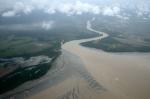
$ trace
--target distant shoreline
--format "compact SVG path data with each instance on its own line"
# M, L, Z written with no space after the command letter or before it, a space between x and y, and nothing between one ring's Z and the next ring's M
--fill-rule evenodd
M110 37L107 33L107 37L106 37L102 39L93 40L85 42L80 43L80 45L87 47L89 47L103 50L103 51L115 53L125 53L130 52L145 53L149 53L150 51L150 46L145 46L139 45L139 46L131 44L127 44L125 41L124 43L120 41L115 39L115 37L111 36ZM90 30L88 31L99 33L100 35L104 35L100 33L102 33L102 32L92 29L91 24L88 20L87 25L87 30Z

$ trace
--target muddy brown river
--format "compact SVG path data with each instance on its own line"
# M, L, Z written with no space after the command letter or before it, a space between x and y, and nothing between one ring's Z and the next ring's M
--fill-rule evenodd
M55 65L49 73L39 80L35 80L31 85L35 88L30 88L21 92L18 94L11 95L10 98L15 99L21 99L25 98L32 99L150 99L150 53L110 53L102 51L97 49L84 47L79 44L81 43L94 40L100 40L109 36L107 33L100 32L93 29L89 20L87 23L87 29L92 32L98 33L103 35L102 36L94 38L78 40L71 41L66 43L62 46L62 54L56 61ZM26 86L28 85L23 85Z

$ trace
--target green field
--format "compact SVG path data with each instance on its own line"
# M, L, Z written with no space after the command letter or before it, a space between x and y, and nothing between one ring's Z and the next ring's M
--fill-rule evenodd
M54 49L54 46L52 46L56 44L53 44L58 42L42 41L41 41L37 39L29 37L18 37L12 36L10 37L9 37L4 40L0 40L0 57L7 57L22 56L30 56L35 55L42 52L48 50L46 49L52 50L50 49ZM57 44L55 45L58 45L57 49L60 46Z

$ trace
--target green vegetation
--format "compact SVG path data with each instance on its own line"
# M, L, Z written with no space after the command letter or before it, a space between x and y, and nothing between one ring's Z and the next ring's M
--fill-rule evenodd
M82 43L83 46L92 47L99 49L101 49L105 51L112 52L150 52L150 46L145 44L144 46L144 44L142 45L134 44L133 42L129 43L126 42L128 41L121 41L120 39L116 38L110 36L110 37L102 39L103 40L93 41Z
M46 43L41 43L33 40L29 38L18 38L16 39L2 41L0 44L1 46L0 52L0 56L12 56L26 54L35 53L43 50L51 46L44 44ZM44 46L37 46L41 44Z
M68 41L77 39L88 38L93 37L98 35L94 34L79 26L78 28L74 28L73 25L69 28L70 24L65 27L58 27L47 31L45 30L13 30L1 30L0 33L0 71L2 76L0 78L0 94L1 94L15 88L20 85L30 80L36 79L42 76L48 72L54 61L61 53L61 41L67 42ZM48 58L54 59L50 62L45 64L41 64L32 66L23 66L19 64L15 63L12 62L11 59L16 57L20 57L24 59L28 59L32 57L41 56L39 55L44 55L50 57ZM8 61L6 62L2 60L8 59Z
M97 34L93 34L85 29L76 29L72 27L66 29L66 27L62 28L56 29L53 29L49 31L38 30L26 31L6 31L8 30L2 31L0 33L0 58L4 58L19 57L28 57L40 55L47 55L51 57L55 54L55 52L59 51L61 46L60 44L62 44L59 42L63 41L67 42L68 41L77 39L88 38L92 37L97 36Z
M0 78L0 94L1 94L11 89L13 89L18 86L22 84L27 81L39 78L40 77L47 73L47 71L51 68L52 64L55 60L59 54L55 56L51 62L52 63L49 63L41 65L32 66L28 67L23 67L25 68L21 67L17 68L16 70Z
M16 57L20 56L23 57L21 56L27 57L27 56L29 57L34 55L38 55L42 54L42 53L47 55L48 53L48 49L49 51L49 56L52 56L50 52L54 52L54 49L58 49L60 48L60 44L59 43L61 42L55 42L57 41L53 42L49 41L44 40L46 41L41 41L40 39L29 37L20 36L20 37L12 35L10 36L9 36L4 39L5 38L1 39L0 40L0 57Z

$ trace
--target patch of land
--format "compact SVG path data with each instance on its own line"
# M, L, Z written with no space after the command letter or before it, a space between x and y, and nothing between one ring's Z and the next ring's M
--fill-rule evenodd
M76 25L77 27L72 26L79 23L77 23L63 22L66 24L59 24L59 26L54 28L50 30L30 29L32 30L15 30L5 29L0 30L0 94L1 94L13 89L26 82L29 81L40 78L48 72L52 65L51 65L53 61L48 61L49 59L54 60L61 54L61 42L66 42L71 40L78 39L93 37L97 36L96 32L95 34L94 34L88 31L84 28L80 27L81 25L80 26Z
M27 57L43 54L47 55L51 55L51 57L54 52L53 49L58 50L60 47L59 42L52 42L49 40L41 40L35 37L35 38L29 36L25 37L27 36L16 36L12 34L13 35L9 34L11 35L4 37L0 39L0 56L1 58L10 57L18 57L20 56Z
M150 35L149 30L150 32L149 26L148 28L150 22L149 20L145 21L142 20L135 17L133 17L129 20L118 20L117 18L105 17L96 17L98 16L94 17L94 20L92 20L93 26L93 28L99 31L104 32L110 35L108 36L110 37L105 38L101 40L97 40L88 42L83 42L82 45L85 46L94 48L101 49L108 52L150 52Z
M35 57L24 61L22 60L18 61L20 60L18 58L17 62L15 62L14 61L10 63L9 64L7 67L2 67L0 67L6 69L3 71L8 71L8 73L3 74L0 78L0 94L1 94L15 88L20 85L26 82L27 81L39 78L40 77L47 73L50 68L56 57L52 59L46 56L37 56L39 57ZM4 65L8 64L7 61L6 61L2 63L7 63ZM14 67L13 65L14 63Z
M108 37L102 40L98 40L82 43L81 45L94 48L101 49L108 52L150 52L150 47L149 43L150 44L149 42L139 41L137 39L133 38L132 40L127 38L111 37L112 36Z

